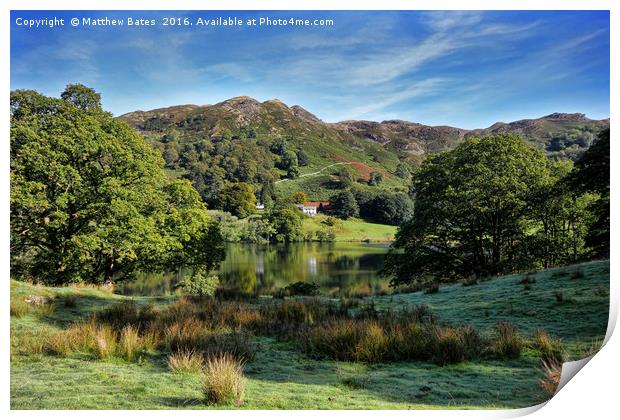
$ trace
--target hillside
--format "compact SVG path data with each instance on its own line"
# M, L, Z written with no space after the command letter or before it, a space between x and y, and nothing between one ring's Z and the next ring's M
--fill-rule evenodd
M346 121L327 124L300 106L289 106L276 99L261 102L246 96L240 96L212 105L182 105L148 111L137 111L119 116L163 153L169 169L176 177L187 173L207 202L212 204L216 192L205 190L227 182L247 182L253 186L259 200L263 200L263 190L278 190L287 193L303 190L314 200L323 200L342 188L338 181L336 164L343 164L352 170L362 189L372 172L380 172L385 180L380 189L406 191L408 178L396 170L398 165L414 166L424 159L424 155L452 148L467 137L492 135L511 132L519 134L531 143L542 148L552 157L575 159L589 146L600 130L609 126L609 120L591 120L583 114L569 114L555 113L536 119L521 120L508 123L498 122L487 128L469 130L447 126L430 126L401 120L373 121ZM276 182L287 178L292 182Z
M580 155L590 145L600 130L609 127L609 119L599 120L592 120L581 114L554 113L543 117L535 119L520 120L508 123L498 122L487 128L469 130L447 126L431 126L399 120L390 120L381 122L363 121L347 121L331 124L333 127L359 137L374 141L398 152L405 152L416 159L427 153L438 152L454 146L460 141L473 136L480 137L505 133L517 133L533 144L543 148L551 156L574 159Z

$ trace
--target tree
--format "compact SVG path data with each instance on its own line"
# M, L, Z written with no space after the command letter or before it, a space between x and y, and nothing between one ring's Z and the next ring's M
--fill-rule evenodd
M548 161L540 150L529 146L516 135L509 134L479 139L470 138L452 150L427 159L414 174L412 190L415 197L414 217L399 228L393 248L386 262L385 274L392 276L392 284L438 281L448 282L471 276L484 276L510 272L527 267L530 228L536 229L529 219L532 192L540 190L549 175Z
M302 241L304 237L302 217L301 214L297 208L285 202L277 203L272 210L267 214L267 218L273 229L272 241L281 242L295 242Z
M294 204L305 204L308 202L308 198L306 194L303 192L299 191L299 192L294 193L290 196L288 198L289 201Z
M598 195L597 199L592 202L589 207L594 216L585 242L593 249L595 257L609 257L610 247L610 128L600 132L596 141L575 164L575 169L570 181L577 192L584 193L590 192Z
M409 168L405 163L401 162L397 164L397 166L394 174L398 177L402 179L407 181L409 180L411 176L411 172Z
M383 181L383 174L379 172L371 172L369 178L368 184L372 186L376 186L380 185Z
M240 218L244 218L247 217L255 212L256 197L255 196L251 185L241 182L242 183L230 184L222 189L219 195L219 204L222 209Z
M59 99L50 98L33 91L15 91L11 93L11 262L14 275L51 284L61 284L78 281L98 283L124 279L132 276L137 270L166 268L181 265L213 267L222 257L223 249L199 196L186 180L169 180L163 169L164 162L159 152L152 148L126 124L101 109L97 93L81 85L69 85ZM207 253L200 248L206 242L214 246Z
M352 170L347 166L343 166L338 170L337 175L338 179L342 188L350 188L355 182L355 178Z
M178 143L167 143L164 149L163 156L165 161L168 166L173 167L175 166L179 159Z
M296 153L297 154L298 162L299 166L308 166L309 162L310 164L310 159L308 155L301 149L298 149Z
M571 171L573 166L571 161L549 161L549 176L538 191L533 191L530 200L531 219L539 226L530 237L531 266L539 264L545 267L564 265L576 262L587 253L585 239L592 217L592 213L588 210L593 200L592 194L576 194L573 190L570 183Z
M337 216L343 219L346 219L350 217L359 217L359 208L354 196L350 191L343 191L331 197L329 201L330 208L333 213Z
M297 178L299 175L298 159L296 154L294 151L286 150L283 155L280 162L280 168L287 171L287 176L292 179Z
M69 84L61 95L61 99L65 101L70 102L78 108L86 112L101 113L100 94L91 89L81 84Z
M380 223L394 225L399 225L405 222L411 218L413 214L413 202L406 194L402 193L393 194L389 193L384 193L376 196L370 203L369 207L364 214L373 221Z

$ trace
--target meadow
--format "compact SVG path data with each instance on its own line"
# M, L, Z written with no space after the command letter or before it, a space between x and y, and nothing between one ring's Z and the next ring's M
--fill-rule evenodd
M514 408L534 405L549 398L549 380L543 364L554 359L574 360L596 352L606 332L609 300L609 260L495 278L469 285L455 284L440 287L435 293L398 293L354 299L330 299L326 297L291 297L284 299L238 296L232 291L219 293L216 298L194 299L176 296L156 297L125 297L93 286L45 287L11 280L11 408L16 409L164 409L169 408L312 409L316 408L379 409ZM205 362L227 353L242 370L238 384L243 391L230 401L205 391L217 389L204 378L218 378L204 374L223 366L205 366Z

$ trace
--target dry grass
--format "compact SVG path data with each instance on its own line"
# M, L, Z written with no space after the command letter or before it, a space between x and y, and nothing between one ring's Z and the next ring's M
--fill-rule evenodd
M93 338L94 344L95 355L100 359L108 359L112 357L115 353L118 344L118 340L117 335L111 327L106 325L96 327L95 333Z
M243 370L244 364L229 354L225 354L212 357L206 361L202 383L203 393L208 404L242 404L245 389L246 379L243 374Z
M543 390L551 396L554 395L560 382L561 377L562 367L561 363L557 361L542 361L542 369L544 374L544 378L540 380L539 384Z
M557 340L552 339L546 332L544 329L537 329L532 340L532 347L540 351L542 360L546 362L557 362L562 363L564 359L564 350L562 344Z
M499 321L496 326L496 337L492 344L494 352L497 356L504 358L515 358L520 356L523 346L523 341L519 335L516 327L512 323L505 321Z
M126 360L131 362L135 360L137 356L143 351L142 342L136 328L130 325L126 325L121 332L119 341L118 346L118 352L121 357Z
M201 372L205 363L204 357L198 352L188 349L183 350L179 350L169 355L168 360L168 366L171 371L178 373L196 373Z

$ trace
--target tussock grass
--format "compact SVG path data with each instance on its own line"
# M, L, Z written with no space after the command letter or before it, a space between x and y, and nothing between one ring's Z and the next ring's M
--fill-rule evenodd
M542 360L549 363L554 362L562 363L566 359L564 355L565 351L560 341L552 339L544 329L537 329L532 340L532 347L540 351Z
M168 356L168 366L171 371L178 373L198 373L202 371L205 364L205 359L199 352L188 349L183 350L179 350L173 353Z
M542 360L542 370L545 377L539 381L540 387L550 396L554 395L556 391L561 379L561 375L562 367L561 362L556 361L552 360Z
M121 357L126 360L131 362L135 360L138 355L142 352L143 348L141 339L136 328L130 325L126 325L122 330L120 336L118 347L118 352Z
M499 321L496 326L496 336L492 344L493 350L495 355L502 358L515 358L520 356L523 348L523 339L519 336L517 328L511 323L507 321Z
M245 390L246 380L243 374L244 363L231 355L227 354L211 357L206 361L202 383L203 394L208 404L242 404Z

